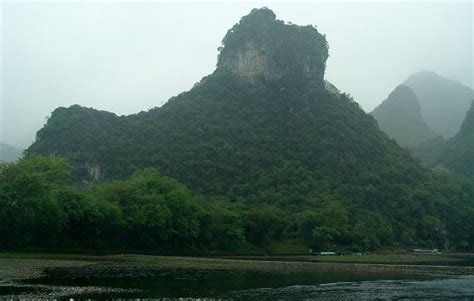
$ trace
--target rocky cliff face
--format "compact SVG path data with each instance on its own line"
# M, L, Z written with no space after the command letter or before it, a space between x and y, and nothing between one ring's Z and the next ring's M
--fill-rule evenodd
M325 63L328 57L328 49L326 39L312 26L299 26L291 24L287 24L277 19L271 10L264 8L254 10L231 29L223 39L223 46L220 51L217 67L217 71L229 71L240 76L254 81L258 79L275 80L286 78L290 76L322 82L324 77Z

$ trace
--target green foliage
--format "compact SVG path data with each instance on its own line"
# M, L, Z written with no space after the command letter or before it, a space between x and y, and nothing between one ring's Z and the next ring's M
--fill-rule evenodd
M71 174L70 167L64 159L51 157L33 157L14 164L0 164L0 249L31 247L64 248L108 248L162 251L229 251L240 250L246 246L244 214L239 210L226 205L222 202L211 202L191 194L187 187L173 179L162 176L156 169L150 168L138 170L127 180L101 183L86 190L79 190L71 185Z
M62 183L65 166L63 160L33 158L32 160L24 161L14 164L0 164L0 221L0 246L5 247L10 247L18 245L54 245L59 237L64 221L64 214L53 195L58 188L58 184Z
M107 209L92 200L89 195L72 187L67 186L56 193L55 197L65 217L63 233L62 242L69 245L77 247L90 247L99 246L103 237L103 229L104 225L111 221L107 219Z
M399 236L395 237L392 223L388 221L380 214L366 210L360 210L354 218L352 231L351 232L351 242L352 240L354 249L359 250L375 249L396 243L400 243L405 246L413 245L414 241L410 239L406 239L403 233L405 229L411 230L411 228L405 227L401 228Z
M322 201L318 199L312 199L306 203L306 209L301 212L296 214L293 223L290 227L293 237L298 238L302 238L309 242L312 247L321 250L331 249L337 245L349 245L349 220L346 208L339 202L332 200L328 200Z
M15 165L5 165L2 169L9 182L1 183L5 217L9 210L25 210L14 205L28 200L46 208L59 224L46 235L66 237L89 237L85 243L76 238L66 243L164 251L178 250L232 251L256 248L264 249L276 240L302 241L316 248L349 248L364 249L388 246L440 246L452 242L454 248L473 249L471 222L473 191L459 184L448 185L421 165L378 128L375 119L366 113L347 95L325 87L323 77L328 48L326 40L314 27L290 25L276 19L270 9L255 10L232 28L224 39L217 70L203 79L190 90L172 98L162 107L126 117L77 106L56 109L26 152L27 159ZM274 75L254 80L235 72L238 59L250 47L261 57L263 72ZM85 190L79 192L69 187L68 168L56 158L39 158L35 155L66 157L73 166L72 182ZM18 224L10 221L2 234ZM463 225L456 225L452 217L462 219ZM461 212L452 204L460 204Z
M302 239L314 247L353 246L359 249L377 248L389 245L411 246L420 245L444 246L443 237L433 238L433 232L420 225L426 214L447 222L440 205L449 197L429 186L433 179L409 154L377 129L374 119L366 115L348 96L330 93L317 86L298 87L297 83L268 83L263 86L255 86L224 72L205 80L191 91L180 95L161 108L116 120L121 133L107 132L105 142L89 139L88 125L102 122L99 113L96 119L78 124L79 136L59 147L51 147L51 143L63 143L58 132L50 143L50 131L55 131L56 112L39 135L39 139L29 150L29 154L63 150L75 167L74 182L90 181L88 170L92 164L98 164L103 180L126 179L135 170L149 166L156 167L166 176L154 181L150 171L142 171L127 180L112 181L91 189L91 198L115 208L114 215L119 221L108 231L119 231L116 241L126 241L135 248L180 249L234 250L245 247L246 243L264 246L280 237ZM240 204L235 206L199 205L199 210L194 210L194 194L202 194L205 199L218 199L225 203ZM335 201L346 210L321 208L306 203L312 199ZM339 224L345 226L332 231L325 231L335 224L323 219L324 214L337 219L344 216L350 221ZM269 207L285 212L285 220L270 212L256 213L260 209ZM61 112L65 119L80 108L75 107ZM284 230L272 228L274 221L279 225L289 224ZM177 184L167 176L186 184L190 191ZM186 219L174 213L176 203L181 213ZM98 127L102 132L107 130L106 125ZM93 152L95 160L88 159Z
M284 212L274 207L266 206L252 208L246 215L246 237L249 242L256 245L266 245L272 241L280 239L283 231L287 225L287 223Z
M183 249L194 245L199 234L199 225L200 212L192 202L193 197L185 186L170 178L161 176L156 169L149 168L141 170L137 170L129 180L101 184L93 189L91 193L94 199L117 206L120 210L118 222L122 233L121 239L137 249L150 248L161 250L179 247Z
M448 140L443 154L439 162L453 171L459 174L467 176L474 176L474 102L467 114L460 131L456 136Z
M67 175L71 176L70 166L62 159L36 157L16 163L0 165L0 249L29 247L118 249L163 252L217 251L234 252L253 250L302 250L305 245L316 250L333 250L343 248L358 250L375 249L398 244L403 246L444 247L471 250L474 245L474 181L458 179L447 173L437 172L414 194L400 203L388 206L394 210L393 214L377 212L377 203L372 203L371 198L378 199L378 192L369 189L363 195L367 200L364 208L355 203L337 201L332 195L309 198L295 207L284 209L276 205L249 206L245 200L231 202L224 198L210 199L194 194L184 185L152 168L137 170L128 180L105 182L80 190L71 185ZM297 244L293 247L285 245L292 241Z
M423 164L428 167L431 167L435 165L439 159L443 154L445 150L446 142L444 138L440 136L434 138L423 142L419 144L415 147L409 149L415 157L420 159Z

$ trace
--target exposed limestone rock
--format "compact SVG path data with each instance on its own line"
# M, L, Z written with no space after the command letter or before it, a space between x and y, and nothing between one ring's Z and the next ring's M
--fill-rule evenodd
M94 164L86 164L86 169L87 173L94 181L98 181L101 177L102 171L101 173L101 169L98 165Z
M258 78L263 78L267 80L278 80L284 78L302 78L319 82L323 81L325 65L328 55L328 49L325 37L318 32L316 28L310 25L306 26L299 26L291 24L286 24L282 21L276 19L272 11L266 8L253 10L249 15L245 17L229 31L223 40L224 47L220 48L220 52L217 67L217 71L229 71L254 81Z

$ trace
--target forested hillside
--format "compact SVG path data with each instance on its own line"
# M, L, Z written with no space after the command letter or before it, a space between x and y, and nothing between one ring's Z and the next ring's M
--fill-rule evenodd
M117 238L132 239L137 232L146 235L135 247L154 246L159 249L173 248L182 240L199 242L212 231L204 227L227 225L226 234L241 239L237 245L269 246L271 242L295 239L320 249L339 248L365 249L386 246L444 246L449 241L452 248L473 248L473 183L457 181L444 174L436 175L423 168L404 150L379 129L373 117L364 113L357 103L347 95L325 87L324 73L328 50L327 39L312 26L296 26L276 19L272 11L264 8L253 11L226 33L215 72L205 77L190 90L170 99L163 107L133 115L119 117L113 114L76 106L56 109L26 154L29 159L18 165L3 167L3 174L11 179L1 188L8 193L29 174L28 168L22 173L11 172L39 156L65 157L73 166L72 181L79 187L89 187L85 192L72 189L81 197L106 210L96 217L105 219L104 229L98 231L110 239L118 225L126 227ZM172 220L176 203L185 205L184 215L195 211L185 206L204 206L203 217ZM159 188L162 177L180 187L178 195ZM219 236L212 234L207 249L220 250ZM58 206L71 199L58 197L52 186L50 200ZM181 236L174 229L175 225L193 228ZM119 214L125 221L108 219L109 214ZM155 212L164 219L156 222L150 212ZM118 180L113 182L90 186L95 182ZM169 232L160 232L161 227L168 227ZM456 228L458 222L463 222L463 228ZM33 176L41 181L42 174Z
M467 114L460 131L457 135L448 141L443 155L440 160L440 163L457 173L467 176L474 176L474 102Z
M0 163L0 250L37 249L63 250L130 251L169 253L222 252L305 252L310 247L316 250L357 250L362 251L391 247L435 247L471 251L474 241L474 182L457 178L447 173L437 173L418 190L405 197L406 205L393 209L398 220L389 219L386 211L372 208L368 200L366 209L360 204L350 203L351 199L320 195L307 199L297 206L275 206L261 203L249 204L241 200L220 198L206 198L189 190L184 184L163 175L154 168L137 170L131 177L124 180L95 184L86 189L79 189L72 185L72 168L65 159L50 157L34 157L15 163ZM410 189L405 186L398 186L396 190Z

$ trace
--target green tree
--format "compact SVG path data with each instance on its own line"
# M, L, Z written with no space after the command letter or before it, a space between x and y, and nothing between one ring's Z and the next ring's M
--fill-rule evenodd
M249 242L258 245L267 245L271 240L275 240L281 238L281 235L287 223L284 212L274 207L266 206L262 206L250 210L246 215L246 237Z
M30 160L23 160L16 164L0 164L0 221L0 241L3 248L12 248L18 246L51 246L56 244L65 222L65 218L57 201L54 197L54 192L66 181L67 166L62 159L51 158L43 160L42 158L34 158Z

